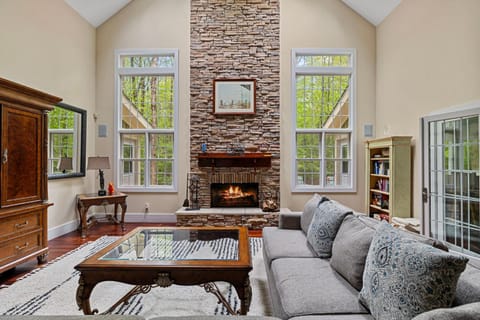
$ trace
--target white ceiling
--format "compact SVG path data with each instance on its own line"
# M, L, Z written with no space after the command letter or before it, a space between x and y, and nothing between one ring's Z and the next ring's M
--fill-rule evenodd
M133 0L63 0L69 5L93 26L97 27L114 15L125 6ZM376 26L382 22L384 18L390 14L401 1L402 0L341 0L347 5L374 25Z
M114 15L125 6L133 0L63 0L76 11L95 28L99 26L104 22Z
M378 26L396 7L400 4L401 0L342 0L343 2L375 26Z

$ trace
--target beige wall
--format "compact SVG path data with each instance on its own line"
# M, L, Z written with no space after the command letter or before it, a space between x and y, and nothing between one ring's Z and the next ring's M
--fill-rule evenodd
M35 0L1 0L0 5L0 77L15 81L63 98L66 103L86 109L89 117L87 125L90 133L93 128L91 116L95 108L95 30L62 0L39 1ZM67 224L78 218L74 208L76 194L85 192L93 186L93 179L87 178L74 178L49 181L49 200L55 204L49 210L48 225L50 229ZM87 137L87 153L92 155L94 147L94 136L90 134Z
M97 82L96 109L98 116L97 124L106 124L108 128L108 138L96 138L96 154L101 155L108 155L112 157L114 150L114 55L115 49L154 48L179 48L179 116L178 177L178 193L129 193L128 200L128 212L133 213L143 212L145 203L149 202L151 206L150 213L171 213L176 211L182 204L185 197L185 182L188 165L189 145L189 25L190 0L142 0L132 2L109 20L97 29L97 69L96 78ZM105 170L105 181L113 181L113 170Z
M377 29L377 49L376 132L377 136L394 135L410 135L414 137L413 182L413 216L420 218L422 209L421 194L422 173L420 127L420 118L434 111L480 99L480 79L479 75L480 65L480 0L403 0L395 10Z
M291 48L356 48L357 59L356 78L356 120L354 124L356 136L356 164L357 192L345 194L326 194L331 198L341 201L359 211L364 211L364 148L363 125L367 123L374 123L375 117L375 28L340 1L334 0L282 0L280 4L281 17L280 21L281 77L281 206L296 210L302 210L305 202L311 197L311 193L291 193L292 161L293 155L291 134L293 129L291 121L292 110L291 99Z

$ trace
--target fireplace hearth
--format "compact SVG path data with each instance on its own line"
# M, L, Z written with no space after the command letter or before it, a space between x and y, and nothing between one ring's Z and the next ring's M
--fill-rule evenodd
M258 207L259 205L258 195L259 183L211 183L211 207L223 208L248 207Z

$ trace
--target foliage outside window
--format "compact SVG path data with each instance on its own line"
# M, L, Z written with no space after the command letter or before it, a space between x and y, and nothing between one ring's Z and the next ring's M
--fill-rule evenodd
M293 187L293 191L352 191L354 187L353 176L353 128L352 117L354 110L354 50L349 49L317 50L300 49L292 51L293 98L295 126L294 152L295 156Z
M175 187L176 114L177 106L177 52L173 50L165 51L121 51L117 52L118 65L117 70L118 83L117 88L117 111L118 115L116 153L118 155L117 184L121 189L130 191L141 190L165 190L172 191Z

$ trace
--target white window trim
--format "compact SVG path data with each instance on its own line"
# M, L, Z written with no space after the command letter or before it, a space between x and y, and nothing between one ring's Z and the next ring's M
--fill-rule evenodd
M291 94L292 128L291 141L292 145L291 168L291 191L294 193L312 192L333 193L349 193L356 192L357 179L356 160L356 57L356 48L321 48L317 49L307 48L297 48L292 50L291 55ZM296 129L296 75L320 74L334 74L338 75L347 74L351 75L350 80L350 108L349 129ZM317 186L307 185L297 185L296 158L296 133L322 133L322 156L324 153L324 145L323 140L325 136L323 132L340 133L349 133L351 141L351 176L352 174L351 186L330 188L324 186L324 169L325 161L322 160L321 164L322 168L321 185ZM300 55L350 55L351 67L297 67L296 62L296 57Z
M178 126L179 123L178 118L178 80L179 76L178 65L178 49L171 49L119 49L115 50L115 106L114 114L115 118L114 125L114 130L115 134L114 141L114 159L113 164L114 180L118 190L124 192L177 192L178 180L178 137L179 133ZM119 179L121 174L119 165L121 148L120 134L125 132L130 133L136 133L135 130L121 129L121 109L119 104L121 103L120 94L120 77L124 75L174 75L174 94L173 98L174 108L174 129L168 129L142 130L141 133L173 133L174 137L173 162L173 166L172 170L173 178L171 186L157 186L153 187L149 186L120 186ZM121 68L120 59L122 55L135 55L139 56L154 55L174 55L174 66L170 68Z

